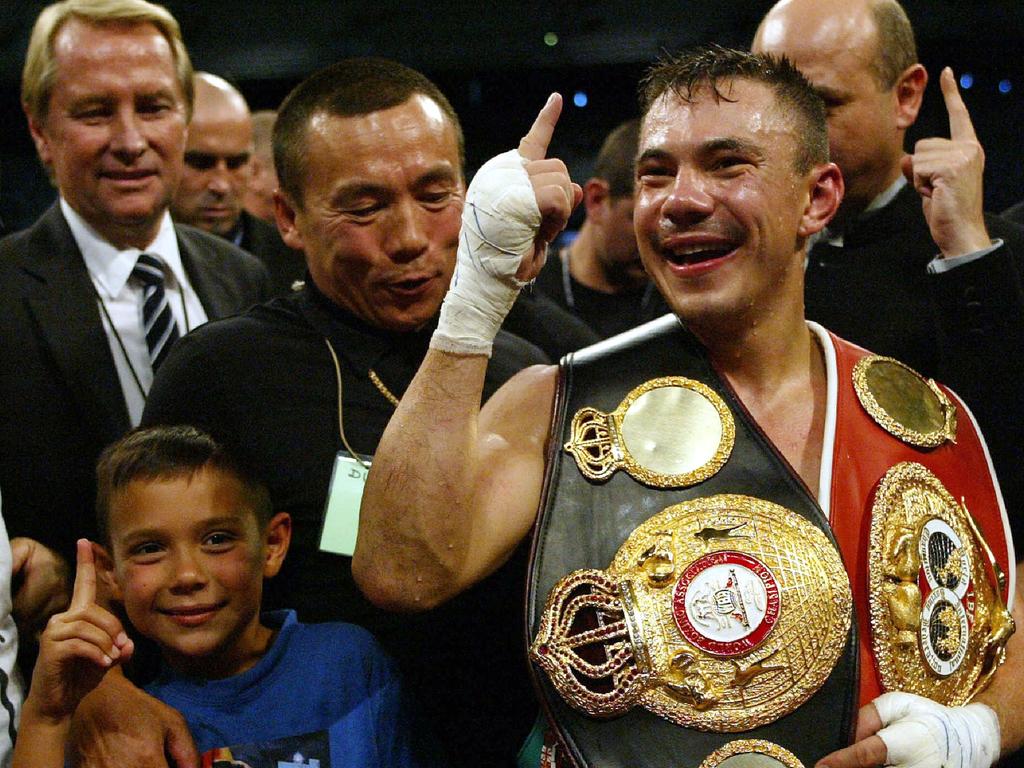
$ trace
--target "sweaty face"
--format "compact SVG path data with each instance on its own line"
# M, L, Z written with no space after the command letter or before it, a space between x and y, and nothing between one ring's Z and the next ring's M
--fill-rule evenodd
M691 326L751 320L778 307L781 302L802 302L802 259L797 233L810 194L804 178L794 170L796 146L791 123L779 112L769 87L740 79L719 86L730 100L716 102L711 94L699 90L690 104L669 93L658 99L645 116L641 131L635 218L636 233L644 265L675 312Z
M169 43L152 24L125 24L92 25L72 18L59 30L53 43L57 73L47 115L41 122L30 120L30 128L42 161L51 168L66 202L109 241L120 247L146 247L155 235L180 176L186 132L186 110Z
M609 197L604 203L604 209L598 235L595 239L598 258L610 283L627 288L645 283L647 279L639 254L633 220L634 204L634 196Z
M437 313L453 273L464 193L455 130L433 100L417 94L399 106L351 118L317 114L310 121L306 137L306 176L303 199L283 227L286 243L304 250L312 280L323 294L372 325L390 330L407 331L420 327Z
M128 616L137 631L159 643L166 661L176 669L215 678L236 674L254 663L265 646L265 629L258 623L265 559L263 543L254 514L245 507L239 481L216 470L203 469L191 477L133 481L112 500L109 525L114 571Z
M248 179L251 147L251 125L247 113L231 116L205 116L197 109L189 129L189 135L185 150L183 174L172 204L172 213L176 220L222 236L229 234L238 222Z
M876 53L875 34L867 21L851 31L841 18L835 21L842 27L834 28L819 18L808 16L798 21L789 19L766 23L755 41L754 51L776 54L785 54L813 85L826 104L831 161L839 166L845 181L844 205L861 211L897 177L902 152L902 131L897 122L897 99L893 89L883 89L869 66Z

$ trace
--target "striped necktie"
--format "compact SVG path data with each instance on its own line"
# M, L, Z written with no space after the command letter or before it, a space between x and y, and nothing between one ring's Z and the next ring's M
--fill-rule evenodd
M156 371L179 336L179 332L164 290L164 264L160 258L151 254L141 253L131 274L143 285L143 325L153 370Z

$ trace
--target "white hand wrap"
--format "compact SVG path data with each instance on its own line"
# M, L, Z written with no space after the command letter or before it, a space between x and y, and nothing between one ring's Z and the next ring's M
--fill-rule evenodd
M493 340L524 283L514 277L523 257L532 252L541 217L532 186L524 166L527 161L515 149L492 158L481 167L469 187L463 212L456 266L449 289L442 306L438 325L429 346L448 352L490 356Z
M959 707L948 707L917 695L899 692L891 692L878 697L874 703L884 727L877 734L885 743L887 750L886 764L906 768L988 768L999 758L1000 734L998 719L994 711L986 705L977 703Z

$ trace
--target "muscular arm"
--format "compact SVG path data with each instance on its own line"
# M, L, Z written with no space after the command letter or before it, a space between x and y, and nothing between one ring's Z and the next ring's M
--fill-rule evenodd
M479 406L487 358L431 350L390 422L379 445L363 498L358 539L352 566L355 579L368 598L382 607L403 610L424 610L436 606L475 583L502 564L532 525L540 498L546 443L556 376L555 368L537 366L521 372L500 389L480 411Z

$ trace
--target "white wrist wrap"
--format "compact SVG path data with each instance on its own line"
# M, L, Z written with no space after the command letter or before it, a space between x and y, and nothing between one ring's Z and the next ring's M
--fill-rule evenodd
M885 743L887 750L886 764L906 768L988 768L999 758L1000 734L998 719L994 711L985 704L976 703L958 707L948 707L916 695L899 692L890 692L881 696L873 701L884 727L877 734Z
M524 166L527 161L514 149L493 158L482 166L469 186L463 211L456 266L449 289L442 306L438 325L429 346L448 352L490 356L493 340L523 285L515 276L523 257L532 252L541 217L532 186Z

